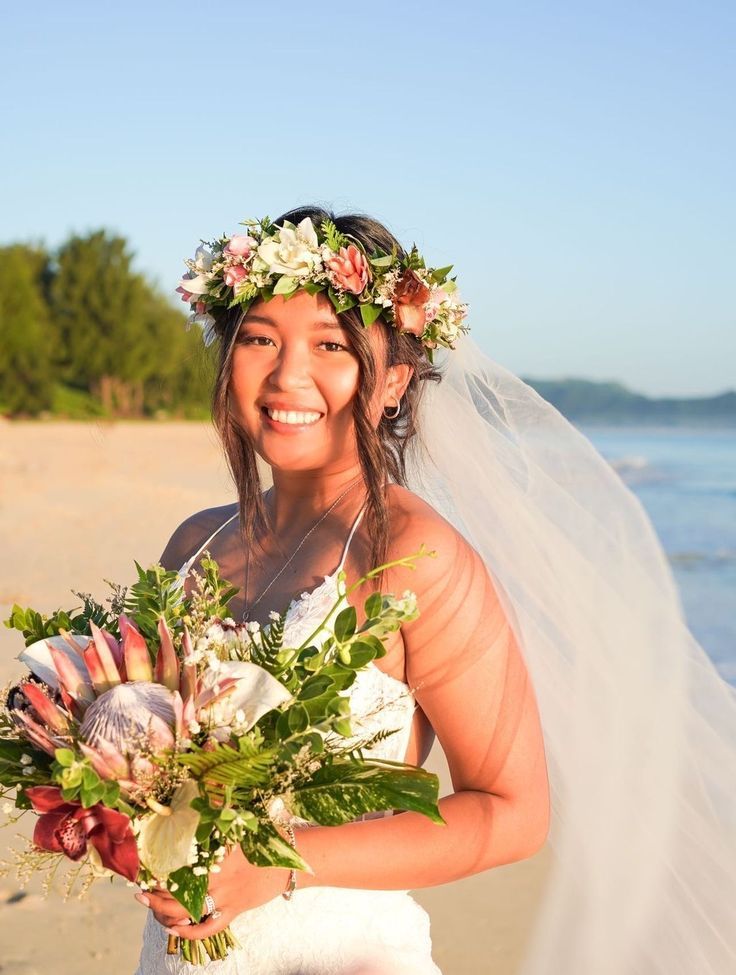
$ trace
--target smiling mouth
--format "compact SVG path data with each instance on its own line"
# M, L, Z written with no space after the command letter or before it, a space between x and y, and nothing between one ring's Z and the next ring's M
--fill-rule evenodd
M293 411L270 409L265 406L261 408L262 412L272 420L280 423L297 426L311 425L315 423L322 417L322 413L315 411Z

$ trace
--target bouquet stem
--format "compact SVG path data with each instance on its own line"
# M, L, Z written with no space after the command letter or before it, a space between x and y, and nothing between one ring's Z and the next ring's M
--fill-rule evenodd
M183 958L191 964L196 965L203 965L208 960L223 960L233 949L242 947L231 930L229 926L216 934L202 939L188 939L175 936L169 936L167 947L167 954L176 954L180 951Z

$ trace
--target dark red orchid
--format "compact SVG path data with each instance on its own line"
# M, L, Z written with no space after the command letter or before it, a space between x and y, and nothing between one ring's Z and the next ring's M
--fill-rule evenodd
M75 802L68 802L62 798L60 788L53 786L38 786L25 789L35 811L41 814L35 827L33 840L36 846L49 852L62 853L74 861L83 858L89 843L95 848L104 867L117 873L131 881L136 881L139 868L139 860L136 842L131 827L130 820L126 815L101 804L86 808Z

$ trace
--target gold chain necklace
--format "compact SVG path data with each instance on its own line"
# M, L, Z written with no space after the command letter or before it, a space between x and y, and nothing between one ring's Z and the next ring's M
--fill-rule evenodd
M363 480L362 476L349 485L330 505L327 509L307 532L301 540L292 554L258 597L248 607L247 602L247 596L249 585L250 547L247 548L246 559L245 583L243 596L245 607L241 617L242 622L248 622L253 607L257 605L288 566L294 558L307 539L313 532L331 512L343 497L357 484Z

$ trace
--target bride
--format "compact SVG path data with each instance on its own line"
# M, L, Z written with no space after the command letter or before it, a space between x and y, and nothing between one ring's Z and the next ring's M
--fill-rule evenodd
M315 873L299 875L290 903L281 897L289 879L287 869L253 867L236 847L209 888L218 916L190 925L185 910L163 891L137 895L151 910L141 965L141 975L180 968L162 948L166 928L183 937L206 937L231 923L242 946L217 971L342 973L359 964L387 972L434 972L426 915L406 891L446 882L533 855L546 840L550 800L536 700L520 652L480 555L446 519L405 486L404 454L415 431L423 386L440 378L417 334L399 330L382 315L366 329L356 306L338 314L326 294L301 291L253 302L244 315L239 307L214 323L221 340L213 413L238 489L239 503L195 513L175 531L160 559L166 568L189 567L206 546L220 566L223 577L244 586L230 604L233 617L267 625L270 611L289 606L292 626L323 603L342 566L350 579L427 545L437 556L386 570L373 587L399 593L409 588L416 593L420 616L392 635L369 688L362 680L351 696L358 716L402 691L412 702L400 712L404 734L386 739L382 755L421 766L436 734L447 758L455 791L438 803L447 825L440 828L418 813L371 817L342 826L297 828L296 845ZM337 229L371 253L401 246L379 223L359 216L335 219ZM318 227L327 214L302 210L280 217L308 231L305 220ZM262 496L255 455L270 467L274 486ZM397 710L382 708L377 716L391 727ZM356 606L361 624L368 588ZM422 313L426 299L405 309Z
M319 619L334 597L337 572L344 567L349 579L426 546L437 555L387 569L372 588L416 594L420 615L389 638L386 656L350 690L355 716L398 730L370 754L422 765L436 735L446 755L455 792L439 801L446 826L437 826L418 813L367 817L343 826L296 828L296 846L315 873L299 873L291 900L282 897L289 879L287 869L253 867L236 847L209 886L216 915L192 925L180 903L162 890L136 895L150 910L140 968L141 975L186 969L184 963L165 954L166 930L183 937L204 937L231 925L243 947L212 970L255 973L345 973L352 971L438 973L432 960L427 915L406 891L447 882L533 855L545 842L549 818L548 783L541 730L533 689L517 644L480 555L440 513L406 487L405 452L415 435L424 386L441 378L411 324L417 310L424 326L426 297L419 274L407 272L407 283L419 291L391 321L383 314L367 328L356 306L337 313L327 295L300 290L213 318L221 349L214 395L214 417L237 485L239 503L195 513L174 532L160 561L187 574L205 548L218 560L223 577L243 587L231 603L232 615L267 627L271 611L289 607L287 626L303 625L306 615ZM335 218L337 230L366 253L404 251L384 226L363 216ZM275 224L290 222L306 237L330 215L309 209L285 214ZM350 286L349 274L365 272L354 246L343 255L343 285ZM273 486L262 495L255 455L270 467ZM363 620L364 589L356 604L359 625Z
M730 975L736 967L736 697L688 630L668 562L644 509L588 440L530 387L485 355L465 332L463 306L445 269L430 269L376 221L307 207L200 249L180 287L207 342L219 343L213 414L237 487L238 504L196 513L175 530L161 559L188 587L202 553L208 549L240 592L232 604L233 616L267 627L271 611L287 609L291 637L307 636L334 601L340 568L354 579L375 565L430 548L436 557L386 569L374 589L416 592L420 616L393 635L386 655L351 686L351 710L363 729L390 731L375 756L422 764L436 735L448 759L454 792L440 800L444 827L413 813L368 816L336 828L293 822L296 845L313 874L252 867L236 849L210 883L209 917L193 925L173 897L159 890L136 895L148 912L138 975L188 971L179 957L166 955L167 930L185 938L207 935L230 923L243 947L209 970L252 975L434 973L427 916L407 891L450 881L531 856L547 841L553 857L520 975ZM270 466L273 486L263 494L256 457Z

